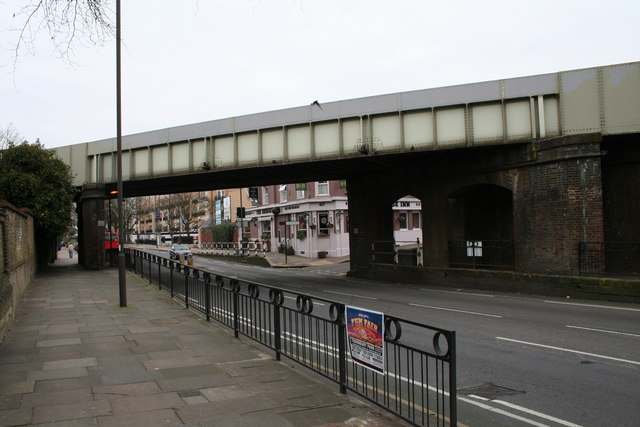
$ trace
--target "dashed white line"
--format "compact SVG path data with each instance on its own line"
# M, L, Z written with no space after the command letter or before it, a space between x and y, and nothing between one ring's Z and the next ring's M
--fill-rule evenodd
M640 339L640 334L627 333L623 332L616 331L604 329L593 328L577 326L569 325L564 325L568 328L578 329L591 331L600 332L619 335L635 337L639 337Z
M592 308L599 308L617 310L629 311L640 312L640 309L624 307L602 305L575 303L556 301L546 300L543 302L553 304L569 305L585 307Z
M501 337L496 337L497 340L512 342L520 344L533 346L537 347L544 348L571 353L594 357L609 360L626 363L637 365L640 365L640 362L597 354L575 350L541 344L529 342L507 338Z
M484 313L469 311L449 308L436 306L418 304L414 303L409 303L410 306L412 306L433 309L447 311L455 312L474 315L489 317L497 318L501 318L504 316L499 315Z
M378 298L371 297L358 295L346 293L339 292L335 291L323 290L323 292L334 294L342 295L347 296L360 298L372 300L378 300Z
M419 290L428 292L447 293L459 295L470 295L484 297L488 297L493 298L496 296L491 294L476 293L459 291L448 291L438 290L432 289L422 288Z

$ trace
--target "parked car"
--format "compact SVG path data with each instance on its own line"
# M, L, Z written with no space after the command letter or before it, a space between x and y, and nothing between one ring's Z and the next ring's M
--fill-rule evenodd
M187 245L183 244L174 244L170 247L169 254L170 259L179 259L180 255L183 254L185 259L189 259L192 258L192 254L191 250Z

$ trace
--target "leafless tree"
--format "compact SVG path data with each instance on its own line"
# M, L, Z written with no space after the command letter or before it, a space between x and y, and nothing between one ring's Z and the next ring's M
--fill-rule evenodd
M34 54L36 41L38 37L43 35L49 38L53 45L56 52L66 61L70 61L73 50L73 46L77 43L96 45L102 45L114 35L113 13L110 7L111 0L27 0L27 4L16 10L12 17L17 20L16 26L18 33L18 38L15 44L15 62L23 48Z
M0 150L7 149L10 145L22 143L24 139L17 131L11 123L4 128L0 128Z
M107 230L114 230L114 232L119 233L122 242L129 243L130 237L133 233L135 226L136 219L138 215L139 209L138 198L129 198L124 199L123 210L125 232L121 233L119 229L118 212L116 203L104 203L105 214L105 219L108 224ZM111 212L109 212L109 208L111 208Z
M171 234L183 231L190 236L192 230L198 227L206 215L207 204L206 197L206 193L178 193L163 196L160 202L160 205L169 226L169 231Z

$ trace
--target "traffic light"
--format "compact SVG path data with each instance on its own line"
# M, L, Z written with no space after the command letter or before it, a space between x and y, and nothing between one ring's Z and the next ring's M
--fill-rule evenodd
M236 214L238 218L244 218L245 216L245 208L243 207L237 207L237 209Z

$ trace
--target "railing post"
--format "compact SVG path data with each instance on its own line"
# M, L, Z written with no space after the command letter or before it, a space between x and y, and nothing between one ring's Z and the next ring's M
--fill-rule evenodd
M371 258L372 264L375 264L375 242L371 242Z
M140 259L140 274L141 278L144 278L144 261L146 254L147 253L141 252Z
M282 348L281 339L281 325L280 306L284 303L284 298L283 294L281 290L271 289L269 292L269 299L273 306L274 344L276 361L281 361L281 352Z
M231 282L231 287L233 298L233 312L234 334L235 338L239 338L239 298L240 286L237 280L233 279Z
M346 363L347 357L346 344L346 334L345 311L345 307L341 304L341 311L338 315L338 335L339 369L339 378L340 394L346 394L347 390L347 374Z
M455 331L449 331L449 390L450 420L450 426L454 427L457 426L457 379L456 372L457 368L456 363L456 338Z
M150 284L152 283L152 277L151 273L152 265L151 266L153 256L150 254L148 254L148 259L149 275L148 279Z
M188 267L184 266L183 268L184 280L184 286L185 304L185 308L189 308L189 283L190 271Z
M161 275L161 270L162 258L158 256L156 260L157 260L158 270L158 284L159 290L162 290Z
M584 242L579 242L578 245L578 256L579 254L578 261L578 274L581 275L583 274L583 259L585 251L584 249L585 245Z
M174 296L174 290L173 271L175 266L172 260L169 261L170 265L170 293L172 300Z
M205 312L206 310L205 316L207 321L210 321L211 303L211 297L210 293L211 283L211 278L210 274L205 272L203 277L204 281L205 295Z

